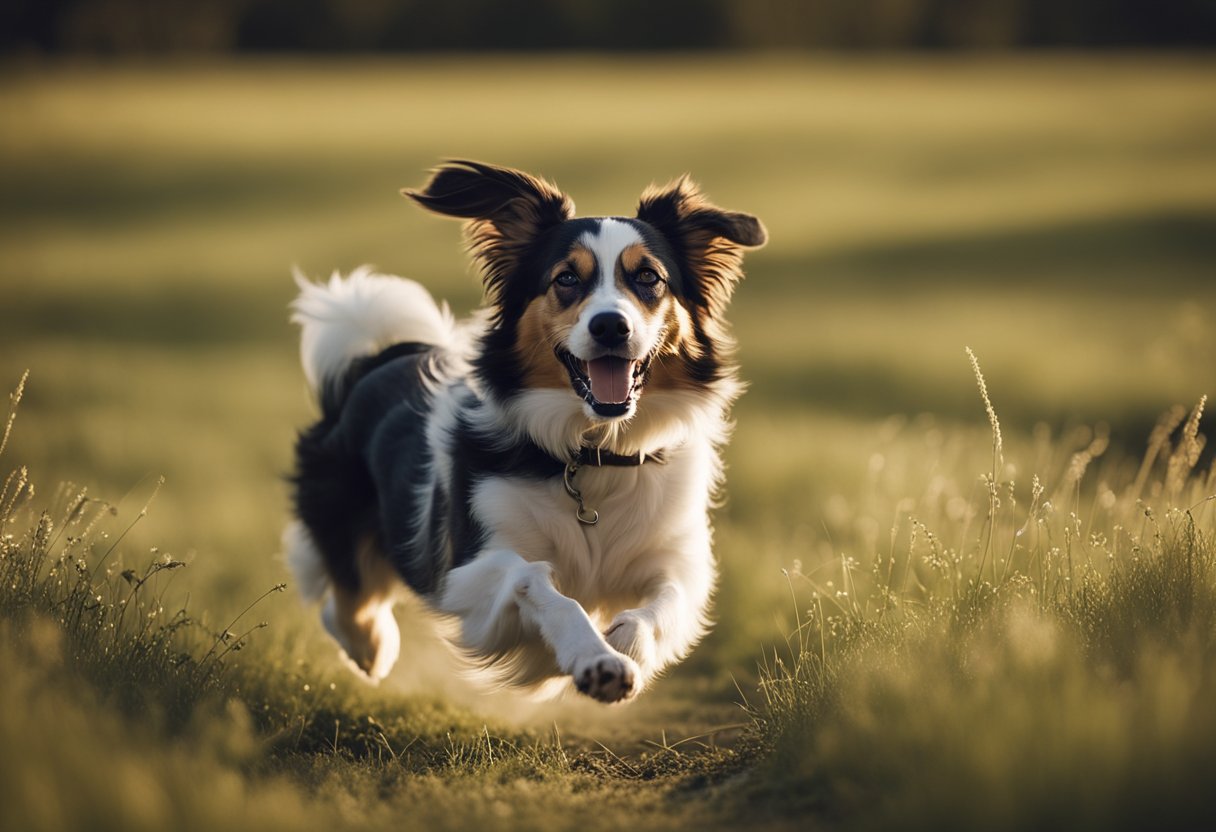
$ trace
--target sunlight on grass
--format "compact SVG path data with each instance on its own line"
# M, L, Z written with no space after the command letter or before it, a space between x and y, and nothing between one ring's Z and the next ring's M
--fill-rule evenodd
M992 429L989 461L976 489L957 481L954 469L936 474L926 493L886 492L877 484L862 502L867 513L894 518L889 534L873 535L864 516L841 517L834 559L792 568L789 577L797 613L787 652L776 649L765 662L755 713L772 751L761 796L787 808L850 818L850 825L878 828L910 816L933 828L1134 827L1145 824L1189 825L1212 819L1210 806L1200 799L1216 745L1216 722L1207 704L1216 680L1216 465L1195 471L1205 441L1198 429L1205 405L1164 415L1139 466L1091 471L1108 447L1100 433L1079 449L1048 445L1030 466L1006 451L983 375L970 355Z
M1164 415L1140 464L1117 458L1103 468L1108 444L1101 432L1028 442L1002 432L977 363L973 364L993 430L986 450L974 433L948 452L927 426L884 425L891 465L874 460L847 503L828 510L828 545L788 571L794 618L735 628L718 661L740 661L775 623L788 627L788 643L761 658L759 697L740 687L754 721L734 750L696 738L625 756L544 730L491 728L474 714L419 695L370 694L338 667L315 667L260 636L262 598L247 594L243 612L217 630L165 605L171 579L185 564L158 553L134 567L127 533L156 509L122 513L83 492L61 489L43 511L24 470L13 472L1 492L0 656L11 670L0 721L0 747L29 750L9 760L23 775L0 786L27 828L58 828L105 811L121 828L227 825L256 829L260 817L293 818L300 829L336 822L369 829L399 811L428 819L429 827L564 828L545 803L570 811L617 806L644 829L641 810L708 826L740 822L762 804L777 818L810 812L866 829L911 816L932 826L1023 828L1028 824L1102 825L1200 821L1216 726L1206 705L1216 677L1216 465L1200 471L1202 405ZM739 622L776 599L750 581L767 559L774 566L801 546L797 527L768 535L769 554L752 552L744 572L735 525L727 522L723 616ZM87 788L46 804L42 784L67 775L82 779ZM680 797L691 783L728 782L709 806ZM940 461L927 475L894 459L927 454ZM1023 453L1045 474L1014 479ZM103 755L111 762L104 788L90 770ZM876 534L876 517L894 518L889 535ZM601 816L589 828L617 828L617 819ZM200 786L229 802L199 801ZM352 800L366 802L357 810L333 814ZM65 725L74 738L70 747L57 741Z

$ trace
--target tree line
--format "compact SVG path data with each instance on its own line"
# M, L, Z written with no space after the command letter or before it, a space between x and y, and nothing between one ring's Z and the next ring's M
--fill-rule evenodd
M1216 0L445 0L3 0L0 4L0 47L9 52L118 54L172 52L406 52L460 50L578 50L639 51L670 49L949 49L1205 47L1216 43Z

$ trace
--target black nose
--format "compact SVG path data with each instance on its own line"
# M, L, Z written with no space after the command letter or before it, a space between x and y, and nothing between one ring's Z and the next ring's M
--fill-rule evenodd
M588 325L590 333L595 340L600 344L607 347L616 347L627 341L631 334L631 326L629 320L619 312L602 312L593 316Z

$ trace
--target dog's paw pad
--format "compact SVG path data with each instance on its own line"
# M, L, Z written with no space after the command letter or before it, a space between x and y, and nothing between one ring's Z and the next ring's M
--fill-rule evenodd
M608 653L576 664L573 680L578 691L600 702L611 703L628 699L633 695L638 671L633 661L625 656Z

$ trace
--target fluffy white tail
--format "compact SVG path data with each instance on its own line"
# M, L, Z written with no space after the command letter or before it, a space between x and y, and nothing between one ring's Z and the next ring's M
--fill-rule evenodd
M297 270L293 274L301 292L291 304L293 322L301 325L301 359L307 380L314 391L338 379L355 359L374 354L395 343L414 342L448 347L453 342L455 322L446 303L438 305L427 290L414 281L375 273L365 265L353 271L345 278L335 271L327 283L312 283Z

